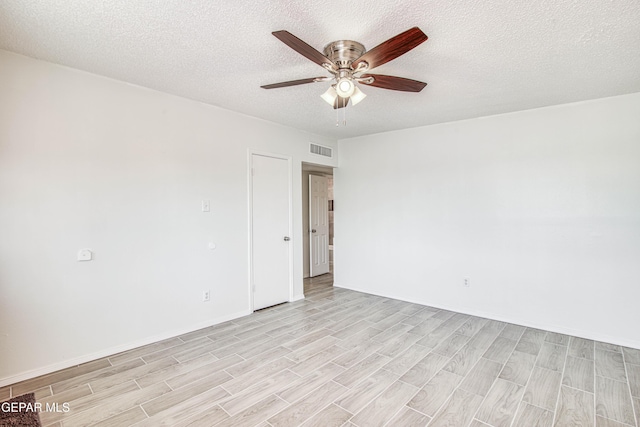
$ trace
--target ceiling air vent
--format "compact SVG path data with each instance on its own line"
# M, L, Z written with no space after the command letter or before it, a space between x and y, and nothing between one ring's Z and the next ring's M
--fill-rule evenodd
M310 153L319 155L327 157L332 157L332 148L319 145L312 143L310 143Z

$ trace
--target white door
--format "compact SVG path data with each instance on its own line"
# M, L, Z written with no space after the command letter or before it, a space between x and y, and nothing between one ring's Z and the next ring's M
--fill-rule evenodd
M253 309L257 310L290 300L291 289L290 230L290 168L288 159L252 154L251 159L251 273L253 296Z
M313 277L323 274L328 273L330 269L329 260L329 232L328 209L328 179L323 176L310 175L310 205L309 209L310 215L310 276Z

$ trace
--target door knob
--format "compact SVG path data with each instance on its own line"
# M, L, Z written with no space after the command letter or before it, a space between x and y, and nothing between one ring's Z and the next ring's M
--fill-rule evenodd
M312 229L311 231L312 233L316 233L316 229Z
M286 236L284 237L284 241L290 241L290 237Z

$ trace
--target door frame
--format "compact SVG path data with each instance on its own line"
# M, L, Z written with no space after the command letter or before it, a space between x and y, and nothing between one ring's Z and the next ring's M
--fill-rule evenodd
M251 312L254 312L254 280L253 269L254 265L253 254L253 156L255 155L279 159L287 161L288 178L288 202L289 206L288 213L288 234L291 239L288 246L289 272L289 301L292 301L294 297L294 291L293 287L294 283L294 249L293 222L293 205L292 158L291 156L258 150L247 149L247 175L248 197L248 267L248 281L249 307Z
M313 257L314 253L313 248L314 247L313 240L313 235L312 231L313 223L312 219L313 213L312 204L313 206L313 189L312 182L314 176L325 180L326 186L325 190L327 191L327 202L328 200L328 176L325 174L310 172L307 184L309 188L309 196L307 202L309 206L309 232L308 230L309 238L309 278L317 277L320 275L330 273L329 240L330 229L329 224L329 217L328 204L325 204L326 225L327 229L326 234L326 249L326 253L327 271L320 274L313 275Z
M301 175L300 180L301 186L300 191L301 201L300 208L301 212L300 219L301 224L300 231L302 232L300 245L301 249L300 252L302 259L302 263L300 266L302 273L302 280L310 278L310 253L309 212L309 180L308 175L312 174L324 176L328 178L334 179L335 170L339 167L308 161L301 161Z

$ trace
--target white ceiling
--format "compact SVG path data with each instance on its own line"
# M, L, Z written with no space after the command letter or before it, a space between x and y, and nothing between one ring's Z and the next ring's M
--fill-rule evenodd
M229 109L333 138L343 138L640 91L640 0L468 0L346 1L164 0L67 0L55 2L0 0L0 48ZM317 83L271 90L260 89L260 85L323 75L327 72L271 36L271 31L287 30L321 51L328 42L347 38L363 43L368 49L413 26L419 26L429 37L428 41L401 57L372 71L424 81L429 85L420 93L405 93L364 86L363 91L370 96L356 106L346 108L347 125L336 127L336 112L320 98L329 83Z

